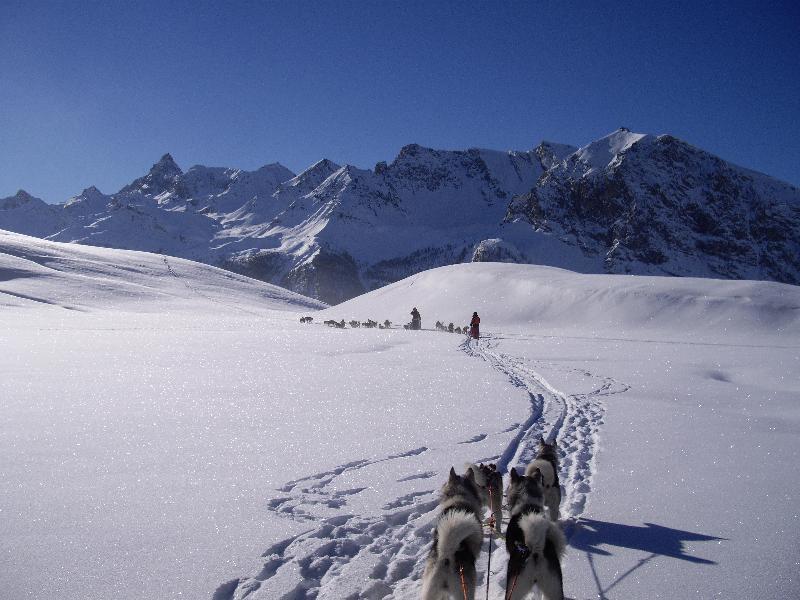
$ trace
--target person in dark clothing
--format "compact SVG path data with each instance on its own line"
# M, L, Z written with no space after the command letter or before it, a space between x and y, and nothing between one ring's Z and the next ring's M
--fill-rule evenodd
M411 329L416 330L421 330L421 316L419 312L415 306L411 312L412 319L411 324Z
M480 318L476 312L474 312L470 323L470 335L472 338L479 339L479 332Z

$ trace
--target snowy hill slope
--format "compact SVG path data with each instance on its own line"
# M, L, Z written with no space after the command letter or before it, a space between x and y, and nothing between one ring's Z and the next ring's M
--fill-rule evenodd
M661 339L695 340L723 335L730 340L744 341L763 336L800 337L800 288L783 283L614 275L586 275L551 267L492 263L479 263L443 267L427 271L323 311L332 318L341 315L349 320L350 316L376 316L401 324L410 321L410 308L416 305L422 313L424 326L432 328L436 320L461 326L468 323L474 309L493 327L508 331L525 330L545 334L561 334L608 335L610 331L622 337L658 334Z
M427 269L464 262L510 262L555 266L586 273L623 273L800 282L800 189L729 163L672 136L641 134L622 128L581 148L545 142L528 151L438 150L411 144L402 148L395 159L369 170L322 160L297 175L275 162L255 171L197 165L184 172L167 153L146 174L109 197L92 188L56 207L24 195L0 200L0 227L56 240L165 253L227 268L334 304Z
M0 326L3 414L0 424L0 588L4 597L239 600L375 598L418 599L420 577L431 540L439 488L452 464L491 459L504 470L530 461L540 434L559 441L563 525L570 544L563 567L566 595L571 598L707 597L779 599L798 596L796 494L800 425L798 366L798 287L780 284L574 274L560 269L491 263L456 265L422 273L342 305L311 313L316 324L302 325L288 308L297 298L269 298L274 288L196 264L147 254L58 245L4 233L2 263ZM414 304L425 321L466 319L475 309L483 316L481 341L468 343L462 336L426 331L327 328L324 317L403 321ZM506 554L496 540L489 577L491 600L504 598ZM486 578L487 536L478 565L481 582ZM65 310L42 299L88 310Z
M228 308L255 306L262 311L274 310L291 311L322 308L324 304L275 286L251 279L220 269L182 259L140 252L117 250L53 242L0 230L0 306L32 308L44 305L78 311L123 310L138 312L163 312L166 308L214 311L220 309L220 303L228 303Z

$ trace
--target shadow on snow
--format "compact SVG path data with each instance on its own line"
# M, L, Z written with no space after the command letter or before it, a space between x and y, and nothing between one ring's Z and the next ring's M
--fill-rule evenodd
M581 518L570 540L570 545L577 550L600 555L612 555L610 551L599 546L616 546L679 559L695 563L713 565L717 562L687 554L684 547L684 542L705 541L720 541L726 539L719 537L679 530L646 522L643 526L637 526L614 523L585 518Z
M664 556L704 565L717 565L714 561L688 554L684 546L685 542L708 541L723 541L728 539L709 535L685 531L645 522L643 526L628 525L585 518L581 518L574 526L568 528L569 545L576 550L585 552L590 565L600 600L609 600L606 594L634 572L659 556ZM645 557L640 559L631 567L617 576L611 583L605 586L601 583L594 559L594 555L611 556L613 552L600 546L625 548L648 553Z

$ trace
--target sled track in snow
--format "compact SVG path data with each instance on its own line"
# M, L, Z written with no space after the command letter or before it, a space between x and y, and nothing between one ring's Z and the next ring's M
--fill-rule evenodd
M440 482L432 482L429 490L412 492L385 503L378 515L338 514L337 509L343 509L368 487L361 486L342 489L342 479L368 477L371 469L386 469L386 463L411 459L430 450L426 446L372 460L360 460L290 482L278 489L283 495L267 502L268 510L302 523L308 523L311 530L275 543L263 553L264 565L257 576L227 582L218 589L212 600L275 599L287 600L318 599L336 600L377 599L395 597L404 586L413 589L421 574L438 501L435 496ZM436 473L428 472L400 478L399 482L434 478ZM334 511L332 516L320 517L326 510ZM364 573L369 573L368 579L364 581ZM402 469L401 461L396 468Z
M401 475L411 467L415 457L428 452L441 452L445 463L451 450L422 447L386 457L353 461L319 473L291 481L278 488L280 495L266 502L266 510L309 527L307 531L275 543L263 553L263 565L258 575L229 581L218 588L212 600L336 600L417 598L438 504L437 493L441 483L434 471ZM567 395L555 389L527 364L526 360L498 352L498 341L488 337L477 342L466 340L459 348L468 355L483 360L528 394L532 406L527 420L499 433L517 432L497 460L500 470L523 467L535 457L540 436L559 441L560 477L563 488L561 519L576 519L582 513L591 487L598 431L604 417L601 397L625 391L628 387L603 377L598 387L587 394ZM385 503L380 510L367 515L359 506L359 495L370 493L374 473L396 470L397 481L418 486L430 480L429 484ZM490 599L503 599L507 556L501 540L494 540ZM477 566L479 579L485 583L489 534ZM483 440L488 434L481 434L463 444ZM597 378L593 374L580 370L582 377Z
M591 488L592 476L595 470L594 461L598 443L598 431L603 422L604 409L601 397L628 391L628 386L606 377L602 378L600 386L586 394L566 394L556 389L521 359L497 351L498 342L488 335L479 341L467 340L460 347L468 355L485 360L496 370L508 377L512 384L525 390L529 396L532 405L531 414L498 462L498 467L503 473L515 466L520 471L535 458L538 448L538 440L541 435L549 442L558 441L560 476L562 488L561 519L575 519L581 515ZM581 371L582 376L596 377L587 371Z

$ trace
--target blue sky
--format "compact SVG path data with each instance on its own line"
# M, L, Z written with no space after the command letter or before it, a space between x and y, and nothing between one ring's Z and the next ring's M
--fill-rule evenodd
M800 185L800 10L796 3L598 2L231 2L48 2L0 0L0 198L22 189L56 203L93 184L110 194L146 171L166 151L185 169L194 164L254 168L277 161L298 172L322 157L363 167L394 158L401 146L412 142L442 148L530 149L543 139L582 145L621 126L646 133L670 133L732 161Z

